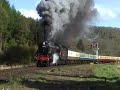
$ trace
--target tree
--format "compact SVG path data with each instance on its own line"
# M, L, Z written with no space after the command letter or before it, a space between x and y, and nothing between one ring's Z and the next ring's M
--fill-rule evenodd
M84 51L84 47L83 40L81 38L78 42L77 47L79 49L82 51Z
M29 44L32 45L37 45L41 42L43 41L43 30L45 29L43 29L41 24L39 20L36 20L36 21L30 18L29 17L30 23L30 27L29 40Z
M3 6L2 7L2 3L0 3L0 51L1 53L4 47L5 38L4 38L8 24L8 17L9 17L7 12Z

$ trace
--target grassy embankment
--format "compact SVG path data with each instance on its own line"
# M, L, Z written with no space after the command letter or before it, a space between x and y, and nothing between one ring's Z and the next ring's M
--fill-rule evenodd
M63 90L67 89L72 90L73 90L74 87L77 90L80 88L82 90L116 90L120 90L120 64L99 64L95 65L85 65L71 66L55 67L47 70L41 71L41 70L35 73L30 75L26 75L18 78L18 77L11 78L9 82L0 85L0 89L4 87L7 88L12 88L12 90L28 90L26 89L33 90L39 89L44 90L58 90L56 89L60 88ZM86 75L86 74L90 74L89 75L89 76L87 75L87 78ZM83 77L84 75L85 75L85 77Z

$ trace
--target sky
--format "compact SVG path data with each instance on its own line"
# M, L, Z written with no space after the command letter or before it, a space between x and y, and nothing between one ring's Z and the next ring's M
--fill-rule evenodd
M95 19L94 24L98 26L112 27L116 27L120 28L120 9L119 11L120 7L120 0L94 0L95 4L95 8L96 8L98 12L97 19ZM8 0L10 3L10 5L14 5L15 9L20 11L23 15L27 17L31 17L35 19L40 19L39 15L37 14L36 7L41 0Z

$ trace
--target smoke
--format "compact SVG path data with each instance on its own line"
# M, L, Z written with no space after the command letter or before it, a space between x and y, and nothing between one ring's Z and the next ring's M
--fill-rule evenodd
M47 23L45 28L46 28L48 34L47 39L47 40L51 40L55 42L64 44L65 45L69 44L70 40L71 42L81 37L84 37L89 31L89 25L94 17L96 16L97 11L94 7L94 3L93 0L43 0L38 4L37 9L38 13L42 18Z
M53 60L52 64L57 64L58 63L59 57L57 53L54 53L53 56Z

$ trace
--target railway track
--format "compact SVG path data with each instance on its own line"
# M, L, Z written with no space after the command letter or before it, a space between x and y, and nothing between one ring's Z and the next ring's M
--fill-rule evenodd
M12 76L17 76L26 74L30 74L35 73L41 70L41 71L45 71L46 69L46 71L56 67L59 68L59 67L63 67L66 66L64 67L69 66L75 66L79 64L70 64L68 65L60 65L56 66L42 67L37 67L34 65L26 67L15 68L9 69L0 70L0 80L7 80Z
M48 69L53 68L57 66L43 67L29 66L28 67L16 68L8 69L0 70L0 80L7 80L10 76L19 75L17 76L21 75L26 74L34 73L40 70L48 70L46 69L50 70ZM60 67L62 66L58 66L56 67Z

